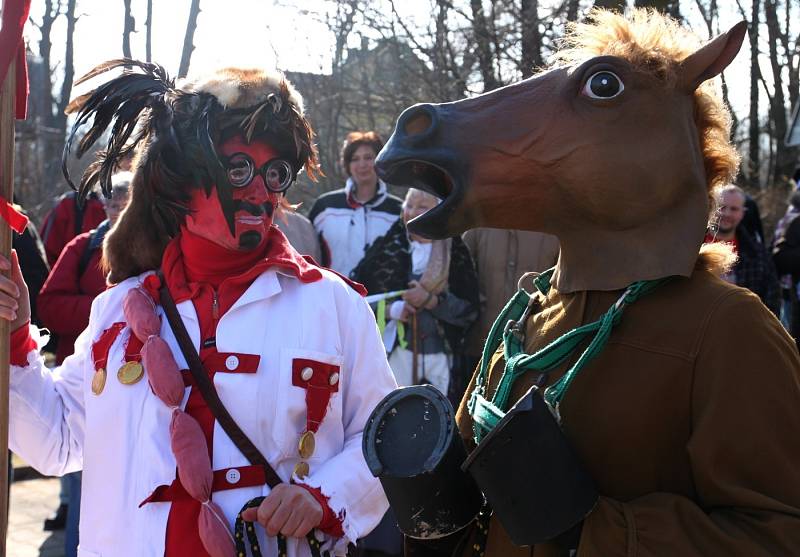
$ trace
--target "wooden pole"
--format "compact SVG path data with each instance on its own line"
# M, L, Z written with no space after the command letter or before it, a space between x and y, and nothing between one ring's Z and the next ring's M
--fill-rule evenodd
M411 316L412 342L412 385L417 385L419 381L418 366L418 346L417 342L418 330L417 314L413 313Z
M8 320L0 319L0 557L6 557L6 539L8 520L8 494L10 487L9 483L8 454L10 344ZM0 91L0 194L11 203L13 199L14 173L14 134L15 112L15 76L16 72L15 61L11 62L4 82ZM4 222L0 222L0 254L10 259L12 234L10 226Z

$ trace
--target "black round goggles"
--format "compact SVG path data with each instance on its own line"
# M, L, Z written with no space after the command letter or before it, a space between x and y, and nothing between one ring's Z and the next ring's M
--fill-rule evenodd
M244 153L235 153L229 157L223 158L223 162L230 185L235 188L242 188L248 186L256 175L260 175L269 190L276 193L284 192L293 184L295 176L291 163L284 159L272 159L259 168L256 168L255 163L251 157Z

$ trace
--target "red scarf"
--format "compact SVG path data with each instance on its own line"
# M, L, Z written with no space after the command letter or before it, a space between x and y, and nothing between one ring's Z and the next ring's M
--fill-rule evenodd
M162 270L176 303L195 298L202 283L210 284L218 292L220 316L225 313L259 275L269 268L276 268L293 276L305 284L321 280L322 276L321 270L294 249L280 230L273 226L263 247L251 252L229 250L209 240L194 234L182 227L180 234L167 245L162 261Z

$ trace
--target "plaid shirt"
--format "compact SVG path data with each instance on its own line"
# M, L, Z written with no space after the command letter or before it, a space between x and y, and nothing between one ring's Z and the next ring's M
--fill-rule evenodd
M779 316L780 308L780 295L778 278L772 259L763 245L755 240L743 227L739 226L736 231L736 236L738 244L738 260L734 267L735 283L739 286L749 289L760 297L763 303L775 314Z

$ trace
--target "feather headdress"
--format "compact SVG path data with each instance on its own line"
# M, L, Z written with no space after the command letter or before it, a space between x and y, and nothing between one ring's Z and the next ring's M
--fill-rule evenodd
M112 175L123 159L135 154L131 201L105 240L103 257L110 283L114 283L159 266L165 245L176 235L188 212L187 204L194 188L204 188L208 194L214 184L223 183L227 179L214 145L239 133L248 140L264 138L292 163L296 174L303 168L313 180L320 174L312 129L304 115L302 97L282 75L255 69L224 68L201 78L174 82L160 65L126 59L117 59L100 64L75 83L79 84L112 70L122 69L122 73L69 103L66 113L76 113L76 121L65 146L63 170L68 182L82 200L97 183L105 196L110 196ZM78 158L87 153L110 126L111 130L106 146L87 169L76 187L66 169L66 160L73 147L78 129L89 124L75 151ZM229 188L219 188L218 192L223 209L232 203Z

